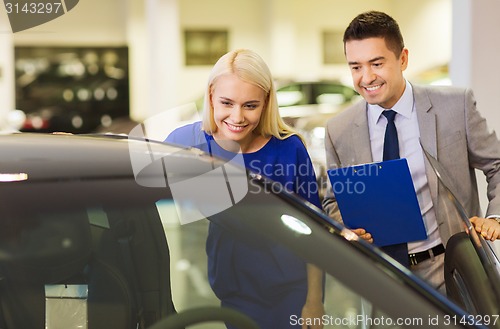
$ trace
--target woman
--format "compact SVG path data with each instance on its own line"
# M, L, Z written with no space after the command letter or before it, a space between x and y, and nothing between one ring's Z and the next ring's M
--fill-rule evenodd
M320 208L316 179L310 159L302 139L280 118L272 76L269 69L260 56L250 50L240 49L229 52L221 57L214 66L209 77L205 97L202 121L176 129L167 137L166 141L183 145L194 146L218 156L230 157L236 153L241 153L247 168L280 183L290 191L297 193ZM292 315L308 318L320 318L324 312L322 301L323 295L323 276L321 271L314 266L306 264L288 251L278 246L259 249L235 238L216 223L211 221L207 241L208 267L210 283L223 306L235 308L252 317L261 327L271 329L292 327L289 320Z

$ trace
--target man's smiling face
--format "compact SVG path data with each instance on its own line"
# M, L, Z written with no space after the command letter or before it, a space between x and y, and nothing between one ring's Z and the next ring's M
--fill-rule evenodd
M391 108L399 99L403 93L405 88L405 80L403 76L403 72L406 68L408 63L408 52L405 47L398 56L388 48L383 38L374 37L360 40L351 40L346 42L345 47L346 58L351 71L354 86L357 92L370 104L377 104L384 108Z

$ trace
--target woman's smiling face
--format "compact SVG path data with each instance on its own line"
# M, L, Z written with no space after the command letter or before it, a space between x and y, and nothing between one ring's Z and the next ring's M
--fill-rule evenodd
M257 137L253 130L258 126L266 104L265 93L261 88L256 85L243 81L234 74L220 76L215 82L212 93L210 97L213 110L214 120L218 129L214 134L214 138L221 140L228 140L237 142L242 150L247 149Z

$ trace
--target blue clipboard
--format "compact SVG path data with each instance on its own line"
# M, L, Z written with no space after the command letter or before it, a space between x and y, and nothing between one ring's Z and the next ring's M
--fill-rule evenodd
M425 240L427 236L409 168L406 158L399 159L328 170L328 174L337 203L345 225L352 229L363 228L373 236L374 244L380 247L406 242Z

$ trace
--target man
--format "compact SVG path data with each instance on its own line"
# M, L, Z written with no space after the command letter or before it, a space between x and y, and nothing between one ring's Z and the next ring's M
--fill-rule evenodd
M466 229L458 215L451 207L447 207L447 195L439 186L437 179L423 152L422 147L441 163L457 187L454 192L470 216L481 215L474 168L482 170L487 177L489 205L485 217L472 217L471 221L477 232L492 241L500 237L500 144L494 132L489 132L485 121L476 110L476 103L471 90L448 87L413 86L404 78L403 73L408 64L408 56L398 24L393 18L382 12L372 11L357 15L344 32L344 52L352 75L354 87L364 99L333 118L327 123L325 141L328 168L336 168L385 160L384 142L388 121L386 115L392 110L396 112L393 118L397 132L396 153L399 149L399 157L407 159L427 233L427 239L405 244L412 259L406 259L406 249L403 257L412 271L426 280L437 289L444 292L444 248L450 236ZM329 189L322 204L326 212L336 220L342 221L332 189ZM358 235L369 242L373 242L372 236L362 228L353 228Z

